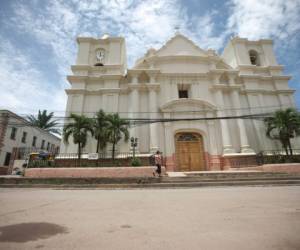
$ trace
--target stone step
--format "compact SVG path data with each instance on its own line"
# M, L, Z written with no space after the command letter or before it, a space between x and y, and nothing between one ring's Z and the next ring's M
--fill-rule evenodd
M241 181L216 181L208 182L204 181L200 182L185 182L163 183L139 183L141 184L136 183L120 184L60 184L62 185L53 184L0 184L0 187L5 188L41 188L64 189L122 189L145 188L182 188L205 187L233 186L266 186L270 185L274 186L285 185L300 185L300 180L250 180L252 181L247 180Z
M183 177L179 178L179 177L165 178L163 177L161 181L160 179L160 183L164 183L183 182L192 182L217 181L243 181L250 180L248 181L259 180L300 180L300 176L261 176L257 177L233 177L213 178L199 177Z

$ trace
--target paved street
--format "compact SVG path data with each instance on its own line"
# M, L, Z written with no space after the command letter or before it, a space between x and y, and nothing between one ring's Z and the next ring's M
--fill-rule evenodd
M0 189L0 249L128 249L132 250L149 249L240 249L300 249L300 187L295 185L290 187L221 187L217 188L125 190L62 190L40 189Z

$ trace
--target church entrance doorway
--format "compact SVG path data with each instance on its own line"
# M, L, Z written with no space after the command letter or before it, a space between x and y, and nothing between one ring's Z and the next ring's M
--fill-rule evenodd
M205 169L204 149L203 144L203 138L200 134L191 132L185 132L183 133L178 133L175 135L176 155L176 159L177 171L204 171Z

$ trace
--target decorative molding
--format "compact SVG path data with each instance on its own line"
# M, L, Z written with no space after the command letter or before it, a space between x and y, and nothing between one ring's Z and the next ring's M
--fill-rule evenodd
M240 69L250 69L258 71L273 70L283 70L284 66L282 65L265 66L248 65L244 64L245 65L238 65L237 68Z
M81 81L82 82L86 81L84 82L99 80L120 80L124 77L122 75L116 74L105 74L107 75L93 76L85 76L69 75L68 74L67 79L70 83L75 82Z
M249 45L256 45L269 44L273 44L273 40L269 39L262 39L255 41L248 40L247 38L234 37L231 41L233 43L245 43Z
M233 85L219 84L213 84L211 88L211 90L217 90L219 89L229 91L235 90L239 90L244 86L240 84Z
M124 89L118 88L102 88L100 89L95 90L79 89L67 89L64 91L68 94L77 94L92 95L108 93L120 93L124 91Z
M291 89L281 90L273 90L257 89L246 89L241 91L242 94L257 94L261 93L262 94L293 94L296 90Z
M208 108L211 111L217 110L217 107L213 104L207 101L199 99L183 98L179 99L172 100L162 105L160 108L162 112L171 112L172 108L179 105L183 105L200 106L204 106Z
M104 39L98 38L100 39L98 39L91 37L77 37L76 41L77 41L78 45L80 43L90 43L97 44L95 43L109 44L107 43L112 42L119 41L123 42L126 40L122 37L108 37Z
M243 79L250 79L267 80L287 80L287 81L291 79L291 76L270 76L256 75L252 75L240 74L239 77Z

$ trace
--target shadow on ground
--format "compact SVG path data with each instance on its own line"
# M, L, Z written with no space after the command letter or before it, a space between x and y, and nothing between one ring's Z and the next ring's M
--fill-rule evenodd
M65 227L55 224L43 222L39 222L37 223L23 223L4 226L0 227L0 242L22 242L35 241L41 239L46 239L52 236L54 236L60 234L68 233L68 231Z

